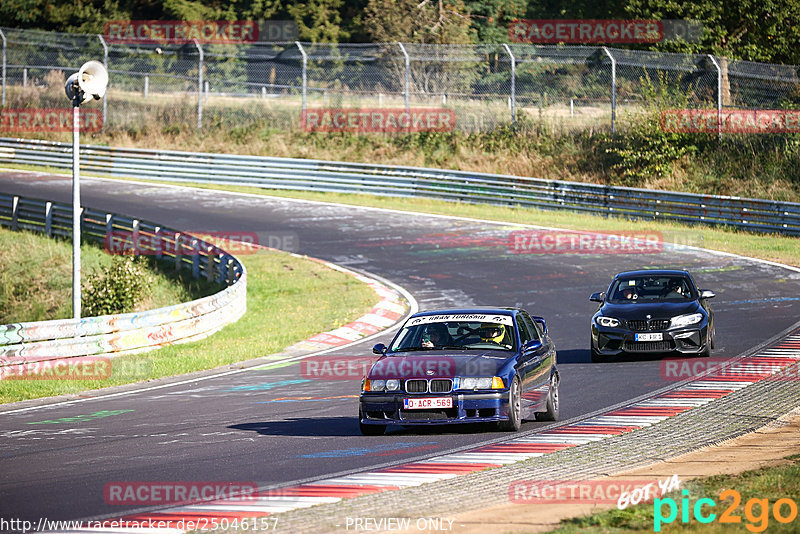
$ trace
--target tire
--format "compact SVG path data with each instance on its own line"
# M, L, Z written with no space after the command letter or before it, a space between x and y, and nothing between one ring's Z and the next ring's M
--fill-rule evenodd
M558 390L559 384L559 379L556 373L551 379L551 385L549 389L547 401L547 411L543 412L536 412L536 421L557 421L559 417L559 394Z
M386 425L375 425L365 424L361 422L363 415L360 409L359 412L359 426L361 434L365 436L376 436L383 435L386 430Z
M509 393L509 420L505 421L500 421L497 425L500 431L519 431L522 423L522 415L520 387L520 383L519 379L516 375L512 381Z

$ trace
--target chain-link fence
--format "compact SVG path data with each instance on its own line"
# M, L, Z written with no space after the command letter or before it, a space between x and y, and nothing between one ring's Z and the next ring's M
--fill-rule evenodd
M155 123L164 128L196 128L268 126L289 130L302 128L301 112L310 109L415 109L446 108L455 113L455 129L476 132L518 120L523 114L574 129L594 127L611 128L629 115L650 109L679 108L795 109L800 107L800 83L797 66L755 63L699 54L672 54L601 47L518 44L436 45L401 43L363 44L317 44L293 42L230 44L110 44L100 35L80 35L2 28L2 104L6 109L64 107L63 82L88 59L102 60L110 72L110 86L103 104L104 127L136 129Z

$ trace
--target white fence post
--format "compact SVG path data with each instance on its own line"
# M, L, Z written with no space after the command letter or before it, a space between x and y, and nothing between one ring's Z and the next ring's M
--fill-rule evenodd
M506 51L510 58L511 66L511 92L510 96L511 120L513 124L516 119L516 107L515 84L515 58L510 48L507 44L503 44Z
M405 79L404 84L405 106L406 112L409 112L410 106L410 58L402 42L397 42L404 56L405 66Z
M194 38L194 43L199 53L198 68L198 84L197 88L198 98L197 125L199 131L202 127L202 108L203 96L202 92L203 88L203 76L204 54L203 50L198 41Z
M2 38L2 97L0 103L0 105L4 107L6 104L6 80L7 58L7 41L4 33L0 28L0 38Z
M302 56L302 113L305 113L306 109L307 99L307 61L308 57L307 54L299 41L296 41L295 43L299 50Z
M717 71L717 115L718 139L721 139L722 127L721 108L722 110L722 72L719 64L716 59L713 55L709 54L708 57L716 69Z
M108 72L108 47L106 42L102 35L98 34L97 36L102 44L104 51L103 65ZM102 115L103 125L105 126L107 119L107 105L108 97L107 92L105 96L102 100Z
M611 61L611 75L612 79L611 98L611 127L612 135L616 130L616 60L610 52L607 47L602 47L604 53L608 56Z
M48 237L52 237L52 202L47 201L45 205L45 232Z

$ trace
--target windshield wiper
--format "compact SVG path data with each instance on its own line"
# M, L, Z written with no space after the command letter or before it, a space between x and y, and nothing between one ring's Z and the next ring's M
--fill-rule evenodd
M469 348L470 347L451 345L446 345L444 346L437 346L433 347L433 349L438 350L444 350L451 349L464 350Z
M431 350L430 348L422 347L408 347L404 348L396 349L392 351L389 352L401 352L418 351Z

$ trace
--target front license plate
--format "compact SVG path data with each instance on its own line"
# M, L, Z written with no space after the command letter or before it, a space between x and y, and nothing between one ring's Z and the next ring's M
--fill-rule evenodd
M434 398L404 399L404 409L416 409L439 408L452 408L452 397L441 397L439 398Z
M641 334L635 334L635 341L663 341L663 333L643 333Z

